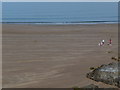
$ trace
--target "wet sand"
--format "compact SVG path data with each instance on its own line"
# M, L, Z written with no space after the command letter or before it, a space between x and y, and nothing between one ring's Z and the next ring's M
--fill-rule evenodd
M86 74L90 71L89 67L97 67L101 65L102 64L107 64L114 61L110 60L112 56L117 56L118 46L118 29L117 24L106 24L84 25L27 25L3 24L3 51L2 55L3 61L3 87L6 88L70 88L75 86L82 87L90 84L94 84L97 85L102 88L115 87L110 85L109 85L98 82L93 81L87 78L86 79ZM98 44L103 38L105 41L105 46L100 47ZM111 36L113 42L112 46L108 46L107 43ZM107 53L108 51L112 51L111 53Z

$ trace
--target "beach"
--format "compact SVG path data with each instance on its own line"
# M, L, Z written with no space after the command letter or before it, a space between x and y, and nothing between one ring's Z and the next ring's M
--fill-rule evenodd
M3 24L2 29L2 60L3 70L2 74L3 82L3 88L71 88L76 86L81 87L83 87L90 84L94 84L99 86L100 88L104 88L113 87L115 86L108 85L100 82L96 82L87 78L86 77L86 73L90 72L90 67L97 67L103 64L109 64L110 62L114 62L111 58L111 57L118 56L118 28L117 24L91 24L69 25L47 25L19 24ZM104 39L105 41L105 45L103 46L98 46L98 43ZM109 41L110 37L112 40L112 46L107 45ZM110 52L112 53L107 53Z

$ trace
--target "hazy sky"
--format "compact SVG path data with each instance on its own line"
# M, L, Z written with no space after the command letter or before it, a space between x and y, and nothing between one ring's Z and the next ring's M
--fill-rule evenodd
M120 1L120 0L0 0L0 1L5 2L116 2Z

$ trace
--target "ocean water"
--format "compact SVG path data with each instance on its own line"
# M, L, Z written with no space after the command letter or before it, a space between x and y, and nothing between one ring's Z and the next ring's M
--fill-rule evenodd
M3 2L2 5L2 23L8 23L25 24L89 24L106 23L117 23L118 21L118 3L116 2Z

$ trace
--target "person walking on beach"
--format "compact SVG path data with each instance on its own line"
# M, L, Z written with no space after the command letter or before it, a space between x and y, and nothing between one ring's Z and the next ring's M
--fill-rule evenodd
M102 45L106 44L105 43L105 40L102 40Z
M108 45L112 45L112 41L110 37Z
M97 45L102 46L103 46L105 42L105 40L103 40Z

